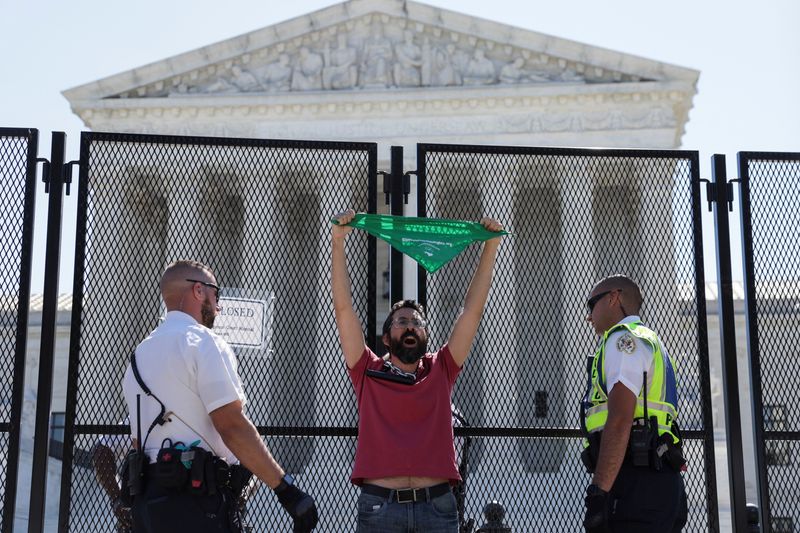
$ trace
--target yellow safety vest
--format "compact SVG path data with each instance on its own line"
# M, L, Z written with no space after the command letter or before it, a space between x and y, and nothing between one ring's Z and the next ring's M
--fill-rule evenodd
M609 335L621 329L625 329L638 339L647 343L652 347L654 360L651 382L647 387L647 416L657 418L659 436L667 433L671 435L674 445L680 441L673 431L673 424L677 418L677 393L676 370L674 363L663 350L657 335L637 321L630 323L618 324L605 332L592 361L589 391L583 401L584 425L589 434L602 431L606 423L608 414L608 395L605 372L605 346ZM645 419L643 389L639 393L633 419ZM584 441L584 446L588 446L588 442Z

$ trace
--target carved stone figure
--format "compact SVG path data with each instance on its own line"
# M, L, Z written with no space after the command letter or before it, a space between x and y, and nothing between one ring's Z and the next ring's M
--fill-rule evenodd
M357 56L357 52L355 48L348 46L346 33L338 34L338 45L334 50L330 50L327 44L324 51L325 61L325 67L322 73L323 87L327 89L347 89L355 87L357 83L358 71L356 64Z
M263 72L262 79L263 85L270 91L288 91L290 88L292 69L290 65L290 59L288 55L284 53L279 56L278 61L269 64Z
M181 81L170 90L169 93L170 96L174 94L183 95L192 92L196 92L194 87L190 87L186 82Z
M511 62L502 67L499 76L499 82L504 83L513 84L531 82L544 82L551 81L546 76L524 69L525 61L524 57L517 57Z
M525 61L523 57L517 57L512 62L507 64L502 67L499 76L499 81L502 83L507 83L512 84L524 81L525 74L522 69Z
M321 55L313 53L306 47L302 47L299 52L298 62L293 70L291 86L293 90L318 90L322 89L322 79L323 59Z
M404 40L396 45L394 49L396 58L394 66L394 77L395 85L399 87L410 87L419 86L421 82L420 70L422 66L422 51L413 41L413 33L407 29L404 33Z
M455 67L449 50L455 47L451 44L447 46L436 46L431 49L431 85L438 86L452 86L461 84L460 76Z
M196 88L196 91L191 91L189 92L210 93L225 93L236 92L238 91L237 87L233 85L233 83L224 77L218 76L213 82L203 87Z
M363 46L361 70L361 86L366 87L388 87L390 83L390 78L389 65L392 60L393 53L390 41L385 38L381 24L373 24L371 27L371 35L365 39Z
M466 70L463 75L463 82L467 85L486 85L494 83L496 74L494 63L486 57L482 49L476 49L473 57L468 64Z
M556 76L557 81L572 82L584 82L585 78L574 70L570 69L565 69Z
M454 44L450 43L445 47L452 61L452 64L454 69L456 84L459 85L463 84L464 74L467 72L471 58L468 53L458 48Z
M242 92L249 92L261 90L262 88L260 83L253 73L236 65L234 65L231 70L233 76L231 80L231 83Z

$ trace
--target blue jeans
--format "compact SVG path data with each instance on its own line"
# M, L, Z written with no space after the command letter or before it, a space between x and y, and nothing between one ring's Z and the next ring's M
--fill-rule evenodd
M357 501L358 519L357 533L458 533L458 515L455 496L450 492L435 498L428 502L401 503L361 492Z

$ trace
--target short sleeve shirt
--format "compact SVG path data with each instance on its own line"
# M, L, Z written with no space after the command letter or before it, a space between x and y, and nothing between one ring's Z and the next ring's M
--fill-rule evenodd
M454 481L460 479L455 458L451 406L451 395L455 381L461 369L454 360L447 345L437 352L426 354L421 360L421 367L417 373L417 381L411 385L384 380L366 375L366 370L380 370L384 361L367 348L355 366L348 371L357 396L359 415L359 431L354 468L350 481L360 485L365 478L409 476L444 478Z
M606 390L610 393L616 383L621 383L637 396L643 388L643 372L648 372L648 383L652 381L653 349L649 343L633 335L626 328L619 328L606 338L604 359L605 363ZM625 324L640 321L639 316L628 316L617 324Z
M143 381L166 407L170 421L162 426L156 425L146 442L146 451L153 461L166 438L181 442L187 446L199 441L199 445L233 464L237 459L224 443L213 425L209 413L218 408L238 400L244 404L246 399L238 373L235 355L226 341L182 311L170 311L164 321L136 348L136 362ZM141 395L141 419L143 440L151 422L159 413L160 407L156 400L147 396L139 386L129 365L124 378L123 390L129 410L133 435L137 435L136 420L136 394Z

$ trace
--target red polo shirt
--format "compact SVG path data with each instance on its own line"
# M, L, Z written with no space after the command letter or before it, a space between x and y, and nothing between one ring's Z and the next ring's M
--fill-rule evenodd
M359 485L367 478L406 476L446 478L453 482L460 480L455 457L451 408L451 394L457 376L461 369L455 362L446 344L437 353L428 353L421 359L422 367L417 374L417 381L411 385L370 377L364 372L368 369L380 370L384 361L367 348L354 368L348 371L356 393L359 415L359 433L354 467L351 477L353 483Z

